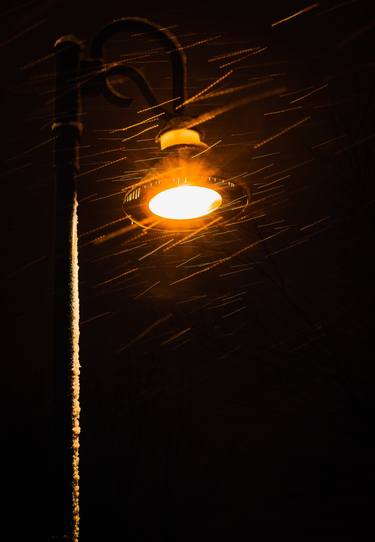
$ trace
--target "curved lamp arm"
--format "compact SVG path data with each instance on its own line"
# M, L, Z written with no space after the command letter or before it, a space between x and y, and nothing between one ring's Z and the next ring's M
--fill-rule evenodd
M120 92L114 87L110 81L110 77L118 75L122 75L132 80L133 83L137 85L138 88L149 105L155 107L156 110L165 114L167 118L171 115L166 109L158 105L158 102L150 86L147 81L137 69L133 67L123 65L119 65L108 69L105 73L104 85L102 91L103 94L112 104L124 107L130 106L133 100Z
M115 35L122 32L133 33L151 33L153 38L164 48L169 55L172 69L173 89L173 95L174 101L173 110L173 114L168 113L168 116L181 115L184 111L184 105L186 93L186 56L177 38L167 30L162 30L154 23L142 18L122 18L114 21L102 29L94 39L91 46L90 55L94 60L102 59L104 46L107 41ZM140 72L133 68L122 66L111 68L106 74L106 87L105 92L107 97L115 98L118 104L125 106L130 104L131 99L114 90L112 86L108 81L108 75L122 74L132 79L137 85L148 102L153 106L157 105L158 103L149 85ZM166 110L160 107L160 111L166 112Z

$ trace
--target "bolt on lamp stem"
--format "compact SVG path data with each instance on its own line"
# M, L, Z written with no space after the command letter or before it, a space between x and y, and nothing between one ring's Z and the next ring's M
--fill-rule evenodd
M51 539L55 541L78 540L78 525L76 518L78 511L78 471L79 397L78 324L77 198L76 177L79 167L78 149L82 128L80 121L81 110L80 97L80 88L76 80L79 75L81 50L78 42L73 36L67 36L58 40L55 45L56 79L55 110L55 118L52 128L55 141L55 222L54 315L53 416L52 487L54 500L52 514ZM75 414L77 423L71 425Z

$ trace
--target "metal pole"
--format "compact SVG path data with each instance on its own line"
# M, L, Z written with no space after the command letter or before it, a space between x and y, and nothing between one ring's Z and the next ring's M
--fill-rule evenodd
M81 108L79 83L81 49L78 40L71 36L64 36L55 43L56 78L55 119L52 128L55 141L55 225L54 312L54 347L53 374L54 386L53 413L52 492L53 497L51 535L51 540L58 541L76 540L73 525L73 476L74 470L72 465L73 437L72 417L74 394L74 342L78 342L74 310L74 297L78 291L78 273L73 268L78 265L74 259L77 255L77 223L76 219L77 205L76 176L79 166L78 149L82 127L80 121Z

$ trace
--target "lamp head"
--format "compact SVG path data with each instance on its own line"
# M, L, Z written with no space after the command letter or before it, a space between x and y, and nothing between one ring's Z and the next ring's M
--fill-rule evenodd
M235 192L236 185L223 180L216 177L216 168L206 160L204 154L209 147L202 140L202 135L200 131L189 126L191 119L184 117L175 117L170 119L158 135L156 140L164 156L148 174L138 183L126 192L123 207L125 212L132 221L145 228L174 231L178 232L197 229L216 218L212 214L219 213L221 208L226 213L230 202L229 192Z

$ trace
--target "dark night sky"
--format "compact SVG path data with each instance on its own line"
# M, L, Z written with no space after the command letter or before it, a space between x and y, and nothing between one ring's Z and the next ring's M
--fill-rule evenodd
M130 83L122 85L135 101L129 109L117 109L102 97L85 99L79 196L81 340L80 357L82 367L81 512L82 540L212 540L223 532L228 540L253 539L295 535L301 540L359 540L370 525L373 455L372 379L373 351L374 125L375 13L364 1L323 1L312 9L280 24L272 24L314 3L268 0L242 7L236 1L221 7L215 2L139 2L131 5L113 0L105 2L35 1L4 4L0 13L2 78L2 227L3 384L6 462L3 492L10 504L2 527L11 526L12 540L31 539L48 540L50 512L56 489L50 482L48 464L52 398L53 184L53 156L50 127L53 111L53 43L62 34L76 34L87 43L111 19L128 16L146 17L175 32L188 54L188 95L198 93L232 68L233 72L213 91L249 86L192 104L192 116L260 92L279 89L274 95L223 114L203 126L208 145L221 141L207 155L225 177L244 176L253 196L246 222L221 227L172 250L147 255L167 239L156 232L138 240L134 232L120 232L123 194L131 171L145 169L158 154L155 129L125 143L109 132L146 118L136 112L146 106ZM141 50L150 53L132 64L145 72L161 102L170 98L170 72L165 53L152 51L152 40L119 35L108 52L113 57ZM226 260L212 269L176 284L170 284L221 258ZM261 48L255 53L216 58L251 48ZM128 159L88 172L125 154ZM254 148L282 130L284 134ZM255 241L254 249L240 251Z

